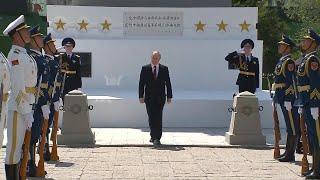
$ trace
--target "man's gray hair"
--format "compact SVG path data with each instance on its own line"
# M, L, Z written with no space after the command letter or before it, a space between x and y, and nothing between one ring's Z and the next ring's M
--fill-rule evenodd
M161 55L159 51L158 50L154 50L153 52L152 50L152 56L156 54L158 54L161 58Z

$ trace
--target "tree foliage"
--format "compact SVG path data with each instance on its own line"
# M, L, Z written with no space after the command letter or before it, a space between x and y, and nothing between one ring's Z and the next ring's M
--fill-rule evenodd
M268 73L272 72L277 61L279 57L277 50L277 43L280 39L282 34L285 34L291 37L298 45L300 42L303 36L307 34L307 29L312 29L319 33L320 33L320 0L233 0L233 6L238 7L258 7L258 39L263 40L264 44L263 48L263 72ZM296 59L300 56L300 52L295 48L294 57Z

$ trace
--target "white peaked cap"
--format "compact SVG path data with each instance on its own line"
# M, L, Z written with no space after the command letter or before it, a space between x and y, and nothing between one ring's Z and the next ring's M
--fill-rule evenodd
M20 15L17 19L10 23L7 27L3 32L4 35L7 36L8 36L10 32L14 30L17 31L18 31L24 28L28 28L29 26L28 27L25 23L24 15ZM19 27L20 26L22 27Z

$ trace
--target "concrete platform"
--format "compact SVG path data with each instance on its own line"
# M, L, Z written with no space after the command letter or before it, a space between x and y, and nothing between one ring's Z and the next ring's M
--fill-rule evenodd
M169 105L165 105L163 120L163 126L170 128L191 128L195 127L216 128L224 128L229 127L231 114L227 109L232 106L233 101L232 97L233 91L173 91L174 95L173 102ZM148 127L147 116L144 104L139 104L137 91L101 90L84 89L85 93L89 94L88 100L89 105L93 105L94 109L90 112L91 126L98 128L133 128ZM259 100L259 105L264 107L260 113L262 128L273 128L271 100L267 91L260 91L256 94ZM278 113L281 127L285 127L285 125L281 113Z

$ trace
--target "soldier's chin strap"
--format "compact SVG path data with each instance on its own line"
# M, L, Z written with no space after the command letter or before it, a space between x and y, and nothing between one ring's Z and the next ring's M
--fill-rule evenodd
M48 49L52 55L55 55L57 53L57 49L55 52L53 52L48 44L45 45L48 46Z
M310 43L309 47L305 50L309 50L312 46L312 44L316 42L312 41L312 43ZM315 51L317 49L316 47ZM311 50L311 52L312 52L312 51Z
M33 38L32 39L35 43L37 47L37 49L40 49L41 51L41 48L38 44L36 40Z
M24 43L24 44L28 44L26 42L23 38L20 32L21 31L17 31L17 32Z

